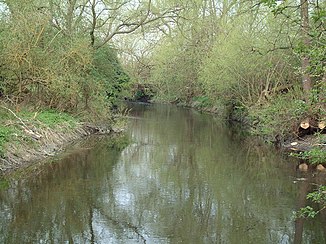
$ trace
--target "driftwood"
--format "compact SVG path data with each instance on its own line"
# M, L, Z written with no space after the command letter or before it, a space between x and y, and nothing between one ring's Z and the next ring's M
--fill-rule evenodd
M302 163L298 166L300 171L307 171L309 167L307 163Z

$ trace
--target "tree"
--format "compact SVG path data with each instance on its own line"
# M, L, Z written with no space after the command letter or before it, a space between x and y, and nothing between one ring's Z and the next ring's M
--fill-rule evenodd
M301 29L302 41L306 50L308 49L310 45L309 34L309 21L308 4L308 0L300 0L301 18ZM306 99L308 100L310 95L310 92L312 88L311 80L309 72L309 68L310 64L308 55L304 54L302 58L302 66L301 64L302 72L302 83L303 89L306 95Z
M71 33L76 30L85 30L90 36L90 45L97 49L107 44L117 35L128 34L153 23L164 22L166 19L177 18L180 10L176 5L159 8L150 0L146 1L129 1L120 0L116 1L100 0L73 0L68 2L61 0L50 0L50 9L53 15L53 23L56 28L63 31L67 34Z

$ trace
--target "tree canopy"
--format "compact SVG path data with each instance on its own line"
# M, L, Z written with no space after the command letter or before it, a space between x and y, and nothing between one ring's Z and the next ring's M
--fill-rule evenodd
M285 113L294 118L292 123L296 123L306 117L321 121L325 119L325 3L318 1L232 0L195 0L169 1L151 0L144 1L76 0L19 1L15 0L1 0L0 5L0 56L1 97L14 104L31 103L37 106L46 106L62 110L73 111L83 108L102 111L103 106L107 106L123 96L130 90L129 82L150 84L158 92L155 99L195 106L209 107L219 111L225 111L225 115L236 117L240 115L269 125L264 128L266 134L273 134L280 124L284 125L287 119L280 116L277 120L273 119L275 109L283 106ZM288 123L286 131L293 125Z

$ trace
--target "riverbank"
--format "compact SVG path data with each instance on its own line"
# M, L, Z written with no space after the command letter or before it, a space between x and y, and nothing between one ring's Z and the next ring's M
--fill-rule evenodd
M233 108L229 109L223 108L222 109L215 106L212 106L196 101L189 104L183 103L175 103L179 106L188 107L205 113L216 114L231 122L240 123L244 130L248 131L252 135L257 136L267 143L271 143L273 144L287 154L300 159L304 163L311 164L313 169L317 168L318 170L326 171L326 133L325 129L312 131L309 127L306 131L300 127L300 118L292 116L281 109L275 110L273 114L274 118L274 122L271 118L263 120L271 114L260 114L255 117L250 115L246 112L238 108ZM290 122L286 124L282 121L291 121L291 125L289 126Z
M60 112L53 110L34 111L30 109L26 109L18 112L1 104L0 114L0 176L16 170L24 168L39 160L56 155L67 147L66 146L75 141L93 134L107 134L121 132L119 126L115 127L110 123L85 122L76 116L66 113Z

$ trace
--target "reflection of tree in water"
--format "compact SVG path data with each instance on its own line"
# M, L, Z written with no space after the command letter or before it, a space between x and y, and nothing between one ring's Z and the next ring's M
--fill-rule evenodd
M313 219L295 218L295 224L294 243L298 244L305 243L304 235L310 235L313 243L317 243L320 241L315 237L322 235L322 233L326 233L326 211L321 211L318 216ZM313 204L307 198L307 194L315 190L321 185L325 185L325 174L319 172L313 174L310 172L302 172L298 171L297 174L298 179L302 179L297 183L298 185L297 204L296 209L297 211L307 206ZM322 222L323 229L320 230L314 229L315 223L318 221ZM316 204L312 205L317 209L323 207ZM304 231L308 227L312 227L311 229L315 231ZM323 232L317 235L314 233L318 231Z
M31 242L52 240L56 243L61 243L65 241L71 242L85 239L91 240L90 220L92 216L90 209L92 205L92 201L96 200L97 195L103 194L106 189L100 189L106 179L106 174L111 171L112 164L119 155L117 152L101 150L101 155L97 155L97 151L80 150L77 152L69 155L59 162L55 163L48 167L43 167L43 172L26 181L18 181L16 186L8 190L9 193L1 195L1 206L8 205L13 211L5 218L1 218L2 225L7 227L1 229L0 243L26 243ZM101 160L108 163L96 164L91 162ZM88 184L91 180L92 184Z
M295 174L293 167L287 162L288 158L282 158L270 147L250 141L240 141L229 136L228 131L220 124L211 119L205 119L185 110L168 112L162 109L161 116L157 115L150 122L133 124L137 128L132 131L142 131L155 136L152 140L151 150L151 170L160 173L156 176L158 192L168 192L173 196L179 196L179 199L172 199L173 208L165 210L164 195L158 193L154 196L164 203L156 202L157 208L164 206L156 212L159 216L164 216L160 222L165 228L156 231L164 236L169 236L184 240L207 240L225 242L236 242L239 235L245 241L278 242L287 238L293 240L295 226L292 217L292 213L295 209L295 194L297 187L292 181ZM135 133L133 141L146 141L147 133ZM135 155L142 154L140 145ZM166 218L166 212L170 212L171 219ZM136 196L142 196L137 191ZM151 118L146 116L146 110L143 117ZM289 170L293 176L289 177ZM154 175L146 172L145 175ZM149 150L143 150L145 154ZM161 190L165 186L165 191ZM166 200L166 205L170 204Z
M131 123L130 135L132 143L121 152L100 148L71 155L62 162L54 164L33 180L22 183L22 187L13 188L21 191L1 196L1 216L7 206L13 205L13 212L7 214L5 219L1 219L1 235L10 243L19 243L23 241L44 240L96 243L121 243L125 242L156 243L236 243L240 240L244 243L278 243L286 237L292 242L296 231L291 214L296 205L298 184L294 184L286 171L286 162L268 147L231 138L227 129L217 121L208 116L181 109L161 106L157 108L151 107L143 111L134 111L142 116ZM303 240L307 242L314 240L309 234L317 226L309 226L304 231Z

